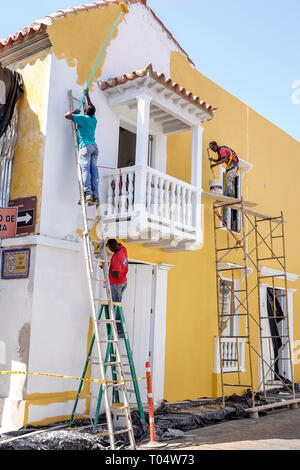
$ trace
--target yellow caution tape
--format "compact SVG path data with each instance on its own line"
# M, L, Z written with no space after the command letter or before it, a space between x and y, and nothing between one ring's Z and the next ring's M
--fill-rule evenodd
M64 378L83 381L90 382L106 384L111 383L120 383L136 381L146 379L146 377L136 378L137 379L116 380L110 380L112 381L107 380L93 379L88 379L71 376L62 375L56 374L27 372L23 371L0 371L0 375L8 375L17 374L32 375L45 376L59 378Z

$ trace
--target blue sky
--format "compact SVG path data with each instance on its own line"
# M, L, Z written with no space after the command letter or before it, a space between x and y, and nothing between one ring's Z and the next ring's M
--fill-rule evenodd
M300 141L300 64L299 55L300 33L299 23L300 15L300 0L148 0L148 4L165 24L194 62L199 71L252 107L261 114ZM0 20L0 37L4 38L36 20L57 10L85 3L81 0L9 0L10 8L2 9Z

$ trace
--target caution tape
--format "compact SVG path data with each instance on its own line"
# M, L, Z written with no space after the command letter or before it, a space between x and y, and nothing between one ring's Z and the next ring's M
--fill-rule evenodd
M43 373L34 372L16 371L0 371L0 375L8 375L19 374L30 375L45 376L59 378L63 378L88 382L99 383L103 384L116 383L122 383L136 381L146 379L146 377L142 377L134 379L118 380L111 380L91 379L87 379L78 377L55 374Z

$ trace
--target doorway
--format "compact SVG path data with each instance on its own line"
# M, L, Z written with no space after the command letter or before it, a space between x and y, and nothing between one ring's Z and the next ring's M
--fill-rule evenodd
M119 129L119 137L118 160L118 168L123 168L133 166L135 165L136 157L136 139L137 141L136 133L136 129L132 126L122 123ZM155 137L149 134L148 155L147 165L154 168Z
M272 383L280 381L279 375L283 381L292 379L289 356L289 347L288 334L290 338L291 345L293 339L288 327L288 321L286 307L286 291L282 288L274 288L275 299L273 293L273 288L266 286L261 290L262 300L261 298L262 318L262 336L263 356L265 361L264 366L266 377L265 384ZM292 311L290 306L289 319L289 323L292 324Z
M119 134L119 139L118 162L118 168L130 167L135 165L136 141L136 133L124 128L125 127L120 127Z
M123 296L122 304L129 338L133 356L137 377L145 377L145 363L151 360L153 346L152 341L154 329L154 306L155 284L156 279L155 272L152 265L129 262L127 279L128 284ZM147 404L147 395L146 380L138 381L142 402ZM134 388L129 385L128 396L130 403L136 403L135 394L129 390ZM125 350L124 342L120 342L122 346L121 351L123 355L123 346Z

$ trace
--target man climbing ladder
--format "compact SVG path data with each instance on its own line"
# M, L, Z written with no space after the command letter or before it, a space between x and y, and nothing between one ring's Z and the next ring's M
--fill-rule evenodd
M211 164L211 168L222 164L226 164L226 168L224 178L223 195L236 198L235 180L239 167L239 160L237 154L230 148L226 146L219 146L216 141L211 141L209 144L209 148L218 155L217 159L210 158Z
M95 132L97 124L97 120L95 116L96 109L91 100L89 94L88 89L84 90L88 105L84 107L84 114L80 114L78 109L72 112L68 112L65 116L66 119L71 120L77 125L77 131L79 155L79 161L81 169L84 189L85 201L88 205L99 204L99 191L98 187L99 181L99 174L97 165L98 153L98 148L95 139Z

